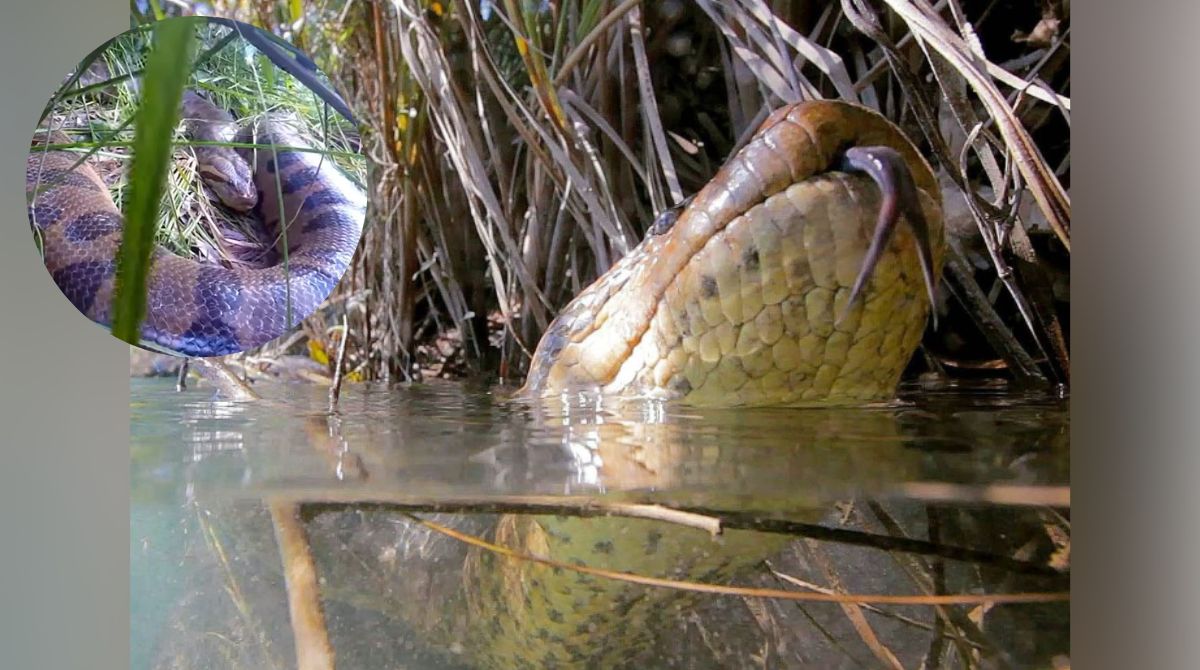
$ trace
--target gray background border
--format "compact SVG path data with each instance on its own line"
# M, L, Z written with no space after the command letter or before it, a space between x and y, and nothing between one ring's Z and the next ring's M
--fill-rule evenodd
M1074 667L1082 668L1200 668L1200 522L1200 354L1200 190L1198 110L1200 106L1200 4L1192 0L1152 0L1135 2L1077 3L1073 18L1075 130L1073 139L1075 247L1072 346L1075 361L1072 406L1073 539L1079 546L1073 568L1072 609Z
M129 28L128 4L119 0L37 0L6 4L0 24L0 202L0 353L0 398L3 483L0 488L0 668L129 669L129 412L128 347L90 323L63 297L39 261L26 218L23 171L30 138L42 107L71 68L94 47Z

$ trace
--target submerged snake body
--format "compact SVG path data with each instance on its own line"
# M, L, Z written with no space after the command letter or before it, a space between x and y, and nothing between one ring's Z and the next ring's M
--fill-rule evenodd
M220 147L195 147L199 169L219 198L232 208L257 214L268 231L287 243L287 263L265 268L223 267L179 257L158 246L153 252L147 280L146 316L141 327L142 341L187 356L214 356L230 354L259 346L277 337L317 309L347 269L360 237L366 205L365 194L327 158L312 152L259 148L255 157ZM111 325L117 250L121 244L123 220L102 178L86 163L76 166L79 155L64 151L46 151L35 148L28 155L26 181L30 220L42 237L45 264L57 286L82 313L102 325ZM183 116L188 119L188 134L195 140L230 141L237 131L230 116L190 91L184 97ZM267 117L256 126L253 141L259 144L303 148L307 144L280 119ZM290 222L282 232L280 221Z
M750 142L730 160L669 227L650 236L571 302L547 329L533 358L524 392L540 397L576 391L677 398L699 405L747 405L863 402L890 398L924 330L932 284L940 270L944 249L939 192L930 167L896 126L866 108L842 102L818 101L787 106L770 115ZM898 212L910 223L876 251L870 246L889 215L893 224ZM895 157L893 166L879 164L876 153L863 156L847 150L869 146ZM916 186L897 200L897 178ZM847 307L859 279L869 278L852 306ZM844 168L848 156L859 161L852 172Z

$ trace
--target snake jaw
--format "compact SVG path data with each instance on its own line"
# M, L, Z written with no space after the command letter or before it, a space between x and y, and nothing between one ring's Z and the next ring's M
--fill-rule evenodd
M862 172L876 182L883 198L870 247L865 255L861 269L852 287L849 298L836 322L840 324L847 315L869 280L895 230L901 214L913 229L917 245L917 251L930 304L933 327L937 329L937 320L935 296L936 282L930 240L930 231L910 169L901 154L891 147L881 146L856 146L848 149L843 154L840 167L847 172Z

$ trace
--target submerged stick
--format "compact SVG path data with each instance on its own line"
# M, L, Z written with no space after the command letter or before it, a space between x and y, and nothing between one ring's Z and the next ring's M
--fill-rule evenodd
M611 512L623 516L647 519L676 524L695 528L706 531L714 538L722 533L722 524L721 519L711 516L654 504L610 503L604 506Z
M273 499L284 499L316 505L376 505L398 512L476 514L512 514L639 517L675 522L712 533L712 528L750 530L764 533L788 535L872 549L941 557L952 560L988 566L1017 573L1062 577L1064 572L1046 565L970 548L905 537L899 537L782 519L764 518L723 510L698 507L667 508L660 505L612 503L585 496L486 496L444 497L434 501L395 493L389 489L327 488L310 489L298 494L283 487L259 487L255 492ZM669 509L674 514L670 519L653 515L652 508ZM687 518L696 519L696 523L682 522Z
M333 670L335 666L333 649L329 641L321 605L315 565L300 517L298 504L273 500L268 504L281 554L298 670Z

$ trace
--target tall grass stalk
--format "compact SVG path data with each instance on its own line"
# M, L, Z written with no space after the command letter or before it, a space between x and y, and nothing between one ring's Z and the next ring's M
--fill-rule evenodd
M146 310L146 284L160 202L167 179L172 151L170 137L179 117L179 105L194 55L196 26L194 20L158 23L153 32L153 46L149 56L143 81L143 97L136 116L132 166L130 173L130 194L124 208L125 227L118 255L112 327L114 335L130 343L138 343L140 325Z

